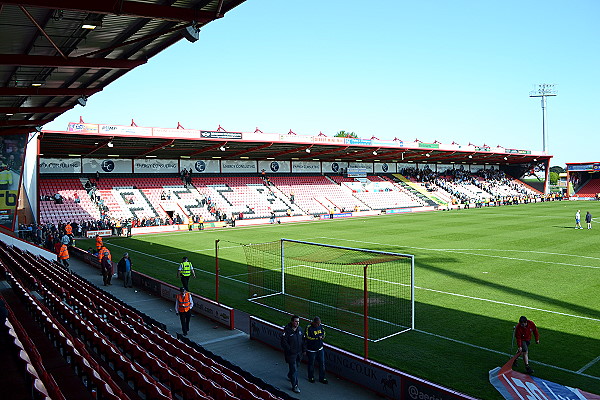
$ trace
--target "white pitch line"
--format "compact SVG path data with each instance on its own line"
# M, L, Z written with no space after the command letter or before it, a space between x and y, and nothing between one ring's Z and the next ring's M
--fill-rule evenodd
M437 249L443 251L485 251L508 252L516 252L529 253L549 255L554 255L570 257L583 258L587 259L600 260L600 257L595 257L580 255L567 254L559 253L547 252L528 250L519 250L497 249Z
M589 362L589 363L585 365L576 372L580 373L584 371L599 361L600 361L600 355L593 360Z
M510 357L514 355L491 349L455 339L432 333L416 329L414 331L436 337L442 339L450 341L481 350L490 352L502 355L506 355ZM553 365L544 363L539 361L535 361L530 359L530 362L547 367L578 375L584 376L591 379L600 380L600 377L590 375L586 374L581 371L577 371L571 370Z
M460 251L445 249L435 249L412 246L400 246L406 248L429 251L437 251L455 253L479 256L484 257L496 258L520 261L524 261L538 263L579 267L585 268L600 269L600 266L589 266L576 264L562 263L551 261L544 261L511 257L497 256L493 255L489 255L478 253L473 253ZM395 246L389 244L372 242L349 239L334 238L326 237L320 237L320 239L324 239L346 241L367 244L381 245L390 246Z

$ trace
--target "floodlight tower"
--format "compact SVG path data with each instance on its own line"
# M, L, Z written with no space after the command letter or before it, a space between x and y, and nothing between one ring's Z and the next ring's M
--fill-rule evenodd
M547 149L547 130L546 126L547 122L546 113L546 97L553 96L557 96L556 85L554 84L544 84L540 84L534 85L534 89L530 93L530 97L540 97L541 99L542 114L543 120L542 119L543 147L543 152L546 153Z

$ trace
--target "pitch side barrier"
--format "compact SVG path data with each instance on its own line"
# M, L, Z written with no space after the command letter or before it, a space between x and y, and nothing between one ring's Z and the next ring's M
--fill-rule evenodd
M384 397L396 400L414 399L443 400L454 400L459 399L478 400L465 394L464 394L407 374L400 371L364 358L325 343L326 350L325 354L327 371L345 380L353 382L373 391ZM281 351L280 340L283 328L250 315L250 338L261 342L273 348Z
M214 301L192 293L194 304L192 311L199 314L232 330L234 329L234 309ZM140 272L132 270L132 281L135 287L173 302L175 305L175 298L179 291L179 287L163 282ZM100 269L100 261L90 253L74 247L70 252L72 256L75 256L95 268ZM113 270L116 270L116 264L113 260Z

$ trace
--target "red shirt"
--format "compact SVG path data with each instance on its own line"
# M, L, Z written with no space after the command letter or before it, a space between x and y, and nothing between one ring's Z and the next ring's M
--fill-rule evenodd
M515 330L515 335L517 342L517 347L522 347L522 341L530 341L532 337L532 333L535 337L536 341L539 341L539 334L536 326L533 321L528 320L526 326L524 327L519 323Z

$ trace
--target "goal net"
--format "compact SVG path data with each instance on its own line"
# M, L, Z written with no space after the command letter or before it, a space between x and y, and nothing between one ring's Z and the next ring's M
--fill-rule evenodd
M318 315L328 327L370 341L379 341L414 328L414 256L403 254L337 246L286 239L274 242L244 245L248 269L249 300L269 308L289 314L295 314L309 320Z

